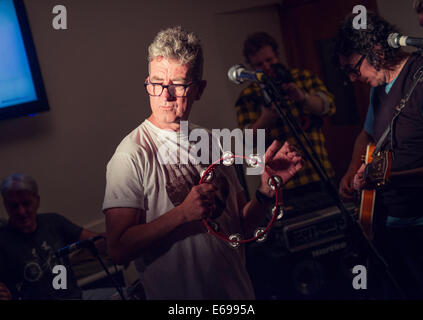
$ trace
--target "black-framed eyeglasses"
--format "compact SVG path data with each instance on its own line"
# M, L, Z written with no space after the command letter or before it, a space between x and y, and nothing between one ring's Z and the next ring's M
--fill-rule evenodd
M358 77L357 78L361 76L361 72L360 71L361 65L366 57L366 55L362 55L360 59L358 61L352 68L348 66L344 67L342 70L347 76L354 75L352 76Z
M187 94L187 89L191 86L197 83L193 82L188 84L174 84L164 85L159 83L155 83L148 81L147 80L144 84L145 87L147 92L150 96L160 96L165 88L167 88L170 95L174 97L185 97Z

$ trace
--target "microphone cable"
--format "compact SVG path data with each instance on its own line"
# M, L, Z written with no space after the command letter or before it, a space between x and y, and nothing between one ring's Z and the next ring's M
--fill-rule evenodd
M91 253L93 253L93 254L98 260L101 265L109 278L110 278L119 294L122 300L126 300L126 298L124 296L122 289L115 279L110 273L108 269L98 253L98 250L96 249L91 251L96 251ZM118 269L116 263L112 263L114 264L115 272L116 275L118 273ZM100 236L104 239L107 239L103 236Z

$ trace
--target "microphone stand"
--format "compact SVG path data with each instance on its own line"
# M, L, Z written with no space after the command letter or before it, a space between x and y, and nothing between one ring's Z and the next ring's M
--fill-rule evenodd
M389 267L387 263L375 247L371 240L365 236L360 225L356 220L352 218L341 199L335 185L326 172L309 140L290 111L287 103L281 92L281 90L271 78L263 74L261 81L266 87L261 89L266 91L271 101L266 101L266 103L273 105L282 121L288 126L302 152L311 163L313 167L316 171L330 196L334 199L336 205L340 210L346 221L348 233L351 233L351 239L354 239L353 234L357 234L364 239L363 243L367 245L368 250L384 268L387 275L396 289L404 300L405 296L402 290L389 270Z

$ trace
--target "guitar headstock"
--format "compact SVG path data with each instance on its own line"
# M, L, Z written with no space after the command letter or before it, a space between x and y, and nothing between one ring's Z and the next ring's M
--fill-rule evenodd
M392 159L392 153L389 151L383 151L373 156L372 162L367 165L364 172L363 176L366 182L364 187L367 189L375 189L382 186L386 184L389 178L391 169Z

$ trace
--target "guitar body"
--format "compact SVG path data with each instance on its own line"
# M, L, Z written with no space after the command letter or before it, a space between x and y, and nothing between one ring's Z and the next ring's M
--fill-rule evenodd
M364 189L362 190L360 207L359 220L360 223L364 232L369 239L373 239L374 223L374 210L376 195L376 188L385 185L391 173L392 157L392 153L389 151L378 152L374 155L375 145L373 144L369 144L366 150L365 161L366 167L363 176L365 183Z
M373 221L374 207L376 195L376 190L369 190L363 189L361 192L361 197L359 217L359 221L365 234L371 239L373 236ZM373 161L372 155L375 148L375 144L369 144L366 149L365 162L366 165Z

